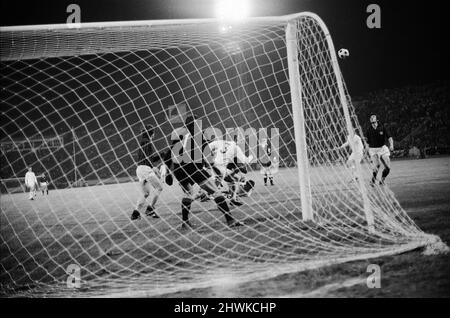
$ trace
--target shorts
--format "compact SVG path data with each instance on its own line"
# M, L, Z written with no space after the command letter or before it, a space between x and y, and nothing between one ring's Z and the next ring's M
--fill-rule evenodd
M40 185L41 188L47 188L48 184L47 182L41 182Z
M241 172L245 174L247 173L247 170L245 164L239 163L238 163L236 159L235 161L227 164L226 168L234 172Z
M36 189L38 185L37 183L26 183L26 187L32 190Z
M274 166L270 165L271 166L262 166L260 170L260 173L263 174L272 175L275 171L276 173L276 168Z
M361 162L363 157L363 153L358 153L352 152L348 159L348 161Z
M384 146L377 148L369 148L369 153L370 157L372 157L376 155L380 157L385 155L390 156L390 152L388 147L385 144Z
M270 161L263 163L261 163L261 167L264 168L268 168L272 166L272 161L268 160Z
M240 196L250 196L253 189L255 185L255 182L252 180L247 180L244 185L240 187L237 194Z
M211 176L209 172L202 167L204 166L197 165L193 163L189 163L181 165L174 164L173 174L178 181L183 186L187 184L195 184L195 183L199 185L203 183L207 180L211 178Z
M136 170L136 176L138 177L139 181L142 185L144 185L148 182L150 183L152 187L156 189L160 189L161 187L161 183L158 177L155 172L151 167L144 165L139 165Z

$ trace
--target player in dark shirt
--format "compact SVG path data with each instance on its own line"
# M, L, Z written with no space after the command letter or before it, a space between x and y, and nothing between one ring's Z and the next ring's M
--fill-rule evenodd
M40 177L40 188L42 192L43 195L45 195L45 192L48 196L49 191L48 189L49 181L44 172Z
M274 156L272 159L272 151L271 147L266 138L265 138L261 140L260 149L260 155L259 159L261 167L261 172L264 176L264 184L266 187L268 179L272 186L274 185L273 178L273 173L275 169L276 162L273 161L277 159Z
M371 184L374 185L377 179L378 172L382 164L384 167L381 180L379 185L384 185L385 180L390 171L390 151L393 151L393 139L390 135L386 128L378 122L376 115L370 115L370 122L371 126L367 130L365 135L369 149L368 150L372 163L374 166L373 175L372 179ZM386 145L389 144L389 147Z
M159 155L155 153L152 141L155 132L151 126L147 126L141 131L140 144L138 149L138 153L136 174L138 178L141 192L141 196L139 198L135 208L131 215L131 220L135 220L140 218L140 211L146 206L145 214L150 217L159 218L154 209L160 195L163 189L159 176L159 172L153 164L159 157ZM155 191L152 199L150 205L146 205L146 201L149 196L152 189Z
M195 116L189 116L185 121L185 125L187 132L185 136L175 136L172 141L171 151L166 154L165 161L165 165L161 170L162 179L165 177L170 169L178 181L184 193L181 204L182 218L182 229L186 229L192 226L189 220L189 216L191 205L194 200L194 184L196 184L214 198L218 208L224 215L227 223L231 227L243 225L237 221L231 216L228 204L225 197L219 190L205 167L209 165L208 159L204 156L208 149L204 150L208 145L200 126L201 122Z

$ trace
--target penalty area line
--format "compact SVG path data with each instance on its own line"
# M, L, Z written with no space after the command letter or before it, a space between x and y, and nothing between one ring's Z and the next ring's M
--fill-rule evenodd
M311 298L326 297L330 296L328 294L339 289L344 288L349 288L354 286L359 285L365 284L367 279L358 277L360 278L353 278L345 280L340 282L328 284L320 287L314 290L307 292L302 292L287 294L280 296L276 296L276 298Z

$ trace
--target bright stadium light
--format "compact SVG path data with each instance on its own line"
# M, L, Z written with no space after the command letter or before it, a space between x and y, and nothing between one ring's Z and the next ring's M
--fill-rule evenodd
M243 19L249 16L250 9L249 0L217 0L216 7L216 14L217 18L226 21L238 21Z

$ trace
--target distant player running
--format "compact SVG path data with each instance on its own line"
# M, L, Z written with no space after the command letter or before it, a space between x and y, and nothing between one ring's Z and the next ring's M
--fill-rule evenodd
M147 217L159 218L155 211L155 206L158 200L159 196L163 189L159 177L159 172L157 168L153 166L153 162L157 160L158 156L154 152L152 141L154 135L154 131L151 126L147 126L141 131L140 144L138 151L138 157L136 175L138 178L141 193L135 208L131 215L131 220L140 219L141 212L145 207L145 213ZM145 204L153 187L154 193L150 205Z
M246 165L250 164L254 157L252 156L247 157L239 146L234 141L214 140L209 143L209 145L213 159L213 169L216 174L223 181L227 183L231 191L231 199L230 203L237 206L242 205L242 203L238 200L237 195L241 187L241 183L244 184L243 189L244 187L247 193L255 185L251 183L251 179L248 184L242 175L247 173Z
M178 181L184 193L181 204L182 220L182 230L193 227L189 220L189 216L191 205L194 200L194 184L198 184L199 187L208 193L208 195L213 196L218 208L224 215L227 223L230 227L241 226L242 224L235 220L231 215L226 199L216 186L209 173L205 168L208 163L204 156L204 149L207 145L202 133L199 120L192 116L186 117L185 126L187 129L187 133L182 139L176 138L172 142L171 150L167 154L164 165L161 170L161 176L164 179L170 169L175 177Z
M361 139L355 132L354 134L352 140L350 136L351 135L347 136L347 140L344 144L339 147L341 149L346 147L350 147L352 151L346 163L348 167L352 169L352 172L354 180L358 181L358 179L356 171L356 165L360 163L361 163L363 157L364 151L364 147Z
M40 175L40 188L43 196L46 192L47 196L49 193L48 187L49 183L49 181L45 173L42 173L41 177Z
M367 129L366 134L367 141L369 154L373 165L374 165L373 176L371 182L372 185L374 185L377 179L378 172L382 163L384 167L382 173L382 177L379 185L384 185L385 180L388 175L390 171L390 151L393 151L394 148L393 143L393 139L390 135L387 130L384 126L379 124L378 120L376 115L370 115L370 122L371 126ZM389 148L387 147L386 143L389 143Z
M34 200L34 199L36 196L36 191L38 187L38 181L35 174L32 170L32 167L28 167L28 171L25 175L25 183L26 187L28 187L30 191L29 194L29 200Z

